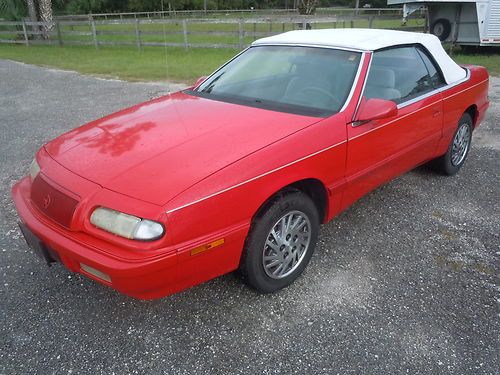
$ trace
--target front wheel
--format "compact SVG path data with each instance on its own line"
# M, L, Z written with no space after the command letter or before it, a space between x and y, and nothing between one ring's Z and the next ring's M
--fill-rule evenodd
M311 257L316 244L319 226L319 215L314 203L307 195L299 191L291 191L276 196L269 206L260 217L255 219L246 242L240 266L240 272L248 284L257 290L264 293L271 293L290 285L303 272Z
M460 119L458 125L451 142L445 155L435 160L433 164L435 168L440 172L447 175L453 175L457 173L465 162L469 152L471 144L473 124L472 117L466 112Z

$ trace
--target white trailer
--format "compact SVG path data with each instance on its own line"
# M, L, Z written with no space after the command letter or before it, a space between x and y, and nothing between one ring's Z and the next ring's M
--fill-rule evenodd
M460 1L452 0L388 0L388 5L399 5L403 4L404 10L404 17L425 5L428 9L429 27L429 31L439 37L440 40L447 41L462 45L495 46L500 46L500 0L464 0Z

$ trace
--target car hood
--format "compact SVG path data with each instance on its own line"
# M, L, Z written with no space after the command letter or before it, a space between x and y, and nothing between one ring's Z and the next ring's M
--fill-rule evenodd
M186 189L228 165L315 122L318 118L278 112L201 98L181 92L156 99L121 111L73 130L48 143L45 148L52 158L67 169L110 190L159 205L163 205Z

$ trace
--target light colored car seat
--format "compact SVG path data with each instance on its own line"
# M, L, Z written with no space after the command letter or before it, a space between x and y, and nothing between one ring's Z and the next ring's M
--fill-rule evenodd
M396 77L394 71L388 68L372 66L370 71L365 90L364 95L367 98L376 98L388 100L397 100L401 98L401 94L395 87L396 81Z
M309 64L297 65L295 73L288 84L283 95L282 100L284 102L319 108L330 108L335 109L336 104L334 100L320 91L324 91L332 95L332 82L334 82L333 76L334 72L327 75L318 74L319 71L329 71L324 68L319 69L315 69L314 64L308 61ZM306 90L311 87L314 90ZM315 88L319 90L314 91Z

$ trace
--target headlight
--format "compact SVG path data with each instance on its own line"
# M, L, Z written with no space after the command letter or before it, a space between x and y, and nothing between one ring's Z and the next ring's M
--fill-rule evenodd
M40 168L37 162L36 158L31 162L29 171L32 182L33 181L40 171Z
M157 222L141 218L104 207L100 207L94 210L90 218L90 222L97 227L112 233L126 238L138 240L154 240L160 238L165 232L163 225Z

